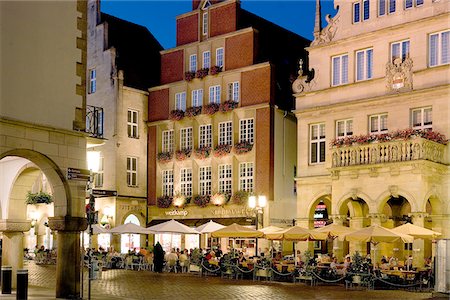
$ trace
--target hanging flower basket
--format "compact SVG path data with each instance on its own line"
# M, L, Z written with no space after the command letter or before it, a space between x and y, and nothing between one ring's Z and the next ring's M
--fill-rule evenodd
M184 114L185 117L187 117L191 118L196 116L200 114L201 114L202 110L202 106L193 106L195 107L191 107L187 108L185 113Z
M190 81L194 79L196 74L195 72L187 71L189 72L185 72L184 76L185 80L189 82Z
M171 161L173 156L173 153L171 152L160 152L162 153L158 153L157 158L159 162L163 163L167 163Z
M234 152L237 154L243 154L248 152L252 150L253 146L253 144L247 141L241 141L243 142L239 142L234 145Z
M215 147L214 152L214 156L219 157L219 158L224 156L228 155L231 151L232 146L227 144L223 144Z
M199 159L205 159L209 157L211 150L211 148L209 147L200 147L196 149L195 150L195 156Z
M201 79L207 76L209 72L209 68L204 68L197 70L197 71L195 75L196 78L200 78Z
M53 200L52 195L49 194L45 192L41 191L37 193L32 193L29 191L26 196L26 203L27 205L40 204L49 204L53 202Z
M173 198L172 203L173 206L178 208L183 207L186 203L186 197L183 195L179 193L176 193Z
M213 75L215 75L223 71L221 70L223 69L222 66L213 66L210 70L210 74Z
M238 191L234 193L232 197L232 202L236 204L243 204L248 202L249 192L245 191Z
M210 202L214 205L218 206L222 206L226 204L229 201L230 197L228 194L220 193L218 192L211 196Z
M169 208L172 203L172 197L166 195L157 198L157 206L160 208Z
M203 107L203 113L210 115L212 115L216 113L219 109L219 104L215 103L211 103L206 105Z
M181 161L185 160L191 156L191 149L183 149L176 151L175 156L177 160Z
M194 198L194 203L199 206L202 207L206 207L207 205L210 201L210 195L196 195Z
M231 111L237 107L238 106L238 102L232 100L228 100L224 102L220 105L220 111L223 112L227 112Z
M180 110L172 110L169 115L169 119L173 121L179 121L184 118L185 114L184 111Z

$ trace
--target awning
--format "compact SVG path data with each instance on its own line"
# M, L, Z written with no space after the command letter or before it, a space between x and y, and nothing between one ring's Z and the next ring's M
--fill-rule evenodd
M239 218L215 218L193 219L174 219L179 222L184 224L190 227L197 227L206 223L210 221L211 220L215 222L223 225L226 226L236 223L240 225L247 226L255 225L255 219L253 218L249 218L241 217ZM159 224L167 221L171 219L152 219L147 225L147 227Z

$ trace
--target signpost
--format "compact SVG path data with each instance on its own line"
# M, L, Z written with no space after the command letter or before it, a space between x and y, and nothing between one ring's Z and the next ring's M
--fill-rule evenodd
M95 197L114 197L118 195L117 191L113 190L106 190L94 189L93 188L92 193Z
M67 171L67 179L70 180L77 180L88 181L90 178L90 171L85 169L73 168L68 168Z

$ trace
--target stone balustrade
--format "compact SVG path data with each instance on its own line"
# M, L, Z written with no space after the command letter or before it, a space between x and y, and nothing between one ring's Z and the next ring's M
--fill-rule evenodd
M441 144L422 138L417 137L409 140L397 140L386 142L373 143L360 145L358 144L347 146L335 147L331 149L332 153L332 168L359 165L366 165L417 160L426 160L438 163L444 163L444 155L445 145Z

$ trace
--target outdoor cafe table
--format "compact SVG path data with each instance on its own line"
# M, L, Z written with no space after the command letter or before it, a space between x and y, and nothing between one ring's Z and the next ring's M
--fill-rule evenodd
M419 272L415 271L397 270L381 270L381 273L391 276L396 276L402 279L404 280L402 281L406 281L409 279L414 279L415 277Z

